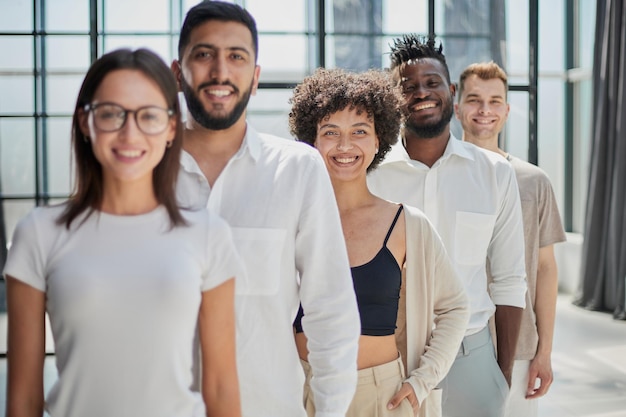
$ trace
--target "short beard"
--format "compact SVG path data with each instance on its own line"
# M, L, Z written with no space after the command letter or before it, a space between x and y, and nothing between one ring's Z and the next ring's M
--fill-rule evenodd
M442 115L440 120L434 123L426 125L427 124L419 124L412 121L410 117L407 117L404 128L410 131L419 138L430 139L441 135L450 122L453 114L453 107L451 102L445 104Z
M194 119L198 123L205 128L211 130L224 130L229 128L237 122L247 107L251 95L252 85L246 90L231 112L224 116L214 116L207 112L204 106L191 86L187 83L185 79L181 77L181 86L187 105L187 109ZM236 93L239 91L234 85L230 84ZM200 88L207 88L206 84ZM211 85L218 85L218 83L214 83Z

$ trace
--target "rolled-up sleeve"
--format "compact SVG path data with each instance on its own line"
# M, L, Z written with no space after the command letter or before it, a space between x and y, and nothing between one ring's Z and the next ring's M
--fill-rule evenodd
M490 270L493 280L489 287L493 302L497 305L504 305L525 308L525 295L527 287L525 268L525 257L523 220L518 187L513 168L509 164L501 163L497 167L497 172L500 208L495 224L493 236L488 249L488 257Z
M300 298L305 315L302 321L303 328L308 340L308 358L313 374L311 384L317 417L344 417L356 389L358 341L360 333L360 322L337 205L326 169L320 157L312 157L307 176L307 182L296 240L296 266L300 276Z

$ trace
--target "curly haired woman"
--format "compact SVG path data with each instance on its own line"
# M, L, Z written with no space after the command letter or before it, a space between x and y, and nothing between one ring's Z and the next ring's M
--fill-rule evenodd
M289 122L291 132L297 139L317 148L327 166L340 212L344 237L346 242L362 325L358 356L359 382L347 416L352 417L397 416L440 416L441 397L435 388L453 362L467 322L467 301L440 239L423 213L412 207L384 200L372 194L367 186L366 175L378 165L397 140L402 120L402 99L386 73L378 70L352 73L339 69L319 69L295 88ZM301 326L307 321L306 311L301 310L294 324L296 342L308 380L314 378L307 363L307 340ZM306 385L304 402L310 417L315 413L311 398L316 394ZM406 314L417 317L417 325L408 330L404 326ZM417 293L418 304L406 303L406 291Z

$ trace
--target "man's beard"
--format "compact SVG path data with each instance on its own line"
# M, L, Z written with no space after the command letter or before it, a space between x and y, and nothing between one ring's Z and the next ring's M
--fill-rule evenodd
M191 86L187 83L185 79L181 77L181 82L182 90L186 100L188 110L196 122L205 128L211 130L224 130L229 128L237 122L245 110L248 104L251 95L252 85L246 90L231 112L223 116L212 116L204 107L204 106ZM200 86L199 90L209 87L211 85L220 85L220 83L207 83ZM238 93L239 89L231 83L222 83L222 85L230 85L233 89L234 93Z
M452 100L444 102L443 110L441 117L438 121L429 124L417 123L411 119L411 113L408 114L405 123L405 129L407 129L414 133L418 137L428 139L439 136L449 124L453 114L453 107Z

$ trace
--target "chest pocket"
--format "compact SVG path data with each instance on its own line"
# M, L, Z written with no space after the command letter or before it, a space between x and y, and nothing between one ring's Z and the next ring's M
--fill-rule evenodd
M280 283L281 261L286 233L285 229L251 228L232 227L233 236L236 247L243 260L246 270L244 276L236 278L236 295L271 295L277 293Z
M455 261L459 264L466 265L472 265L485 264L487 250L492 237L496 218L494 215L468 212L456 212L456 222L454 250Z

